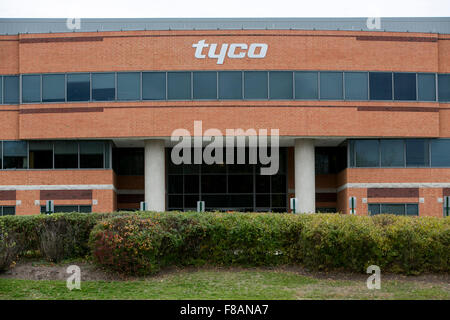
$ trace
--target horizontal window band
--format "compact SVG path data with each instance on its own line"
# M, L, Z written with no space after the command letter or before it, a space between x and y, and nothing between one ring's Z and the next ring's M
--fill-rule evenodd
M352 189L359 188L363 189L378 188L444 188L444 190L450 187L450 183L348 183L341 186L337 189L338 192L342 191L346 189Z

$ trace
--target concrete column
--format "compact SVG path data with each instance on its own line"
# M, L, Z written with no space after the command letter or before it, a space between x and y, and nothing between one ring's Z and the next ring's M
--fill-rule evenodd
M145 160L144 164L145 178L145 201L147 204L148 211L165 211L165 155L164 140L145 140Z
M295 142L295 152L294 156L295 166L295 196L298 200L297 213L315 213L315 158L314 141L311 139L297 139Z

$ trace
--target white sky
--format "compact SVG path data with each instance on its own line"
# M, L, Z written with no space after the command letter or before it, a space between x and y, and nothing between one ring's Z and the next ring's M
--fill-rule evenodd
M7 18L143 18L216 17L450 17L450 0L311 0L220 0L101 0L0 0L0 18Z

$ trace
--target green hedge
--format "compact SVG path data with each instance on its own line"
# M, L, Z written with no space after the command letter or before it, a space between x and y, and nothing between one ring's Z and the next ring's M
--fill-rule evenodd
M0 256L10 257L31 250L39 250L47 260L54 261L69 258L86 257L90 252L94 261L101 266L115 271L132 274L153 274L165 266L176 265L182 266L210 264L228 266L271 266L283 264L302 265L310 269L323 270L338 269L348 271L364 272L368 265L379 265L382 271L405 273L436 272L450 272L450 219L383 215L368 217L330 214L306 215L259 213L176 213L133 213L129 213L87 214L80 213L26 216L12 216L0 217ZM14 251L10 248L12 241L17 244Z
M417 218L380 215L375 217L365 217L327 214L319 215L216 213L148 213L132 217L116 217L103 220L91 233L90 244L95 262L119 272L145 274L157 272L161 267L172 265L209 265L270 266L284 264L299 264L311 269L322 270L339 269L349 271L364 272L369 265L379 265L382 270L409 274L424 272L448 272L450 268L450 220L434 218ZM140 258L133 260L127 259L129 265L118 257L131 257L133 253ZM98 241L107 237L113 242ZM123 263L112 262L114 257ZM146 224L155 229L142 228ZM145 243L146 247L142 250L140 246Z

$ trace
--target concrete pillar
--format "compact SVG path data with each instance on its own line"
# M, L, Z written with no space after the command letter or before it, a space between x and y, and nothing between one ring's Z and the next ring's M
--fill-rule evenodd
M145 178L145 201L147 204L148 211L165 211L165 155L164 140L145 140L145 160L144 164Z
M298 200L298 204L297 213L315 213L315 158L314 141L311 139L297 139L295 142L295 152L294 156L295 166L295 196Z

